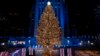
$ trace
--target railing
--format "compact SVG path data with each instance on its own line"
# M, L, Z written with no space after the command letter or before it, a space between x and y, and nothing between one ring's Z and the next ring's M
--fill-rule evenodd
M83 35L79 36L72 36L64 37L62 38L60 47L74 46L94 46L95 44L95 43L99 42L100 38L100 36L94 36L86 35ZM6 37L0 36L1 41L2 39L6 39L6 44L5 41L0 42L0 45L4 45L7 44L13 46L19 45L22 46L20 45L27 47L31 45L32 47L33 45L36 46L37 45L36 38L34 37L12 37L4 36ZM57 47L57 45L55 45L56 47ZM59 46L58 44L58 48Z

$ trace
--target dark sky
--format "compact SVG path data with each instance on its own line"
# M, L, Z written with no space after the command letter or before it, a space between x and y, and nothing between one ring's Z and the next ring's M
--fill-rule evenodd
M69 24L70 34L74 32L72 31L75 31L72 29L76 29L77 33L75 33L73 34L84 35L93 35L97 34L96 29L97 28L96 25L95 11L94 10L97 5L99 2L100 1L95 0L91 1L93 0L67 0L68 9L69 15Z
M0 35L6 36L9 35L14 35L12 36L21 35L22 37L23 33L23 32L27 34L28 32L29 23L30 19L29 17L32 6L32 3L35 3L31 1L33 0L28 1L24 1L12 0L6 1L2 0L4 1L0 1Z
M7 0L9 1L4 0L2 1L0 1L0 35L3 36L15 36L20 35L18 36L23 36L23 34L27 36L28 35L30 18L29 16L32 8L32 4L35 5L35 4L34 0L33 1L31 0L24 1L12 0ZM79 35L86 34L94 34L96 33L95 26L95 19L96 21L95 17L94 12L95 14L94 9L97 5L99 2L100 1L93 0L95 1L89 0L84 1L86 0L81 1L83 0L65 0L65 2L67 6L68 10L69 23L70 35L73 30L71 29L77 29L77 34L81 34Z

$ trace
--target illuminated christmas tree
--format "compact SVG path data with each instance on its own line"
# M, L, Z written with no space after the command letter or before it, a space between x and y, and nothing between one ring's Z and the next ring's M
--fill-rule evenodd
M56 17L55 18L55 14L51 5L50 6L50 2L48 2L48 4L44 10L43 13L40 18L39 24L37 28L37 32L36 36L37 38L37 42L38 44L43 46L45 48L48 46L47 50L49 50L49 52L45 52L45 55L42 56L46 56L46 54L49 56L51 55L49 55L51 51L52 50L54 45L59 45L60 44L61 34L61 28L59 27L59 23Z

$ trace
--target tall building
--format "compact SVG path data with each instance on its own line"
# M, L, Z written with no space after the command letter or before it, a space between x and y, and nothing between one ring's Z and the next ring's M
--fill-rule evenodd
M68 16L64 14L66 13L64 12L67 12L64 7L64 0L36 0L35 3L35 7L33 4L32 10L33 14L34 14L32 19L33 19L30 24L33 24L31 25L30 26L29 34L31 34L32 36L32 33L35 38L35 34L36 30L40 17L40 16L42 13L47 4L48 1L50 1L52 6L53 6L53 9L55 13L58 20L59 20L59 24L63 31L63 37L64 35L64 30L68 30L63 28L65 28L65 21L68 22Z

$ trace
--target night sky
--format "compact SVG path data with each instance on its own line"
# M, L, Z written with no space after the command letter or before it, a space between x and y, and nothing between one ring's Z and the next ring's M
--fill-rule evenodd
M35 1L33 0L22 1L14 0L7 0L9 1L4 0L2 1L0 1L0 36L21 36L25 35L23 36L28 36L29 31L30 17L32 16L30 16L32 13L32 4L35 5ZM73 29L76 29L77 34L80 35L85 35L83 34L91 35L98 34L100 31L99 27L100 28L99 24L100 25L99 23L100 19L99 21L100 16L98 11L100 11L98 7L100 2L100 1L93 0L95 1L89 0L85 0L87 1L83 0L84 1L79 0L67 0L63 1L67 4L64 5L67 5L68 16L69 20L69 33L72 34ZM66 29L65 32L66 33L67 33ZM99 15L99 17L96 16ZM66 27L66 24L65 25Z
M32 2L33 4L34 2L30 0L31 1L22 1L14 0L4 1L5 0L1 1L0 5L1 3L0 8L1 6L0 11L0 35L7 36L18 36L16 35L22 36L24 32L25 36L28 32L28 30L30 19L30 17L29 17L32 6Z
M96 1L88 0L68 0L67 1L66 0L68 9L69 17L69 23L70 35L72 32L73 35L77 34L78 35L95 35L99 33L100 31L95 29L99 28L97 27L99 26L95 26L99 23L96 24L96 20L98 20L94 17L98 14L95 14L96 11L94 10L98 8L95 7L97 7L100 2L100 1L94 0ZM73 34L73 33L73 29L77 29L75 30L74 31L75 31L77 32Z

